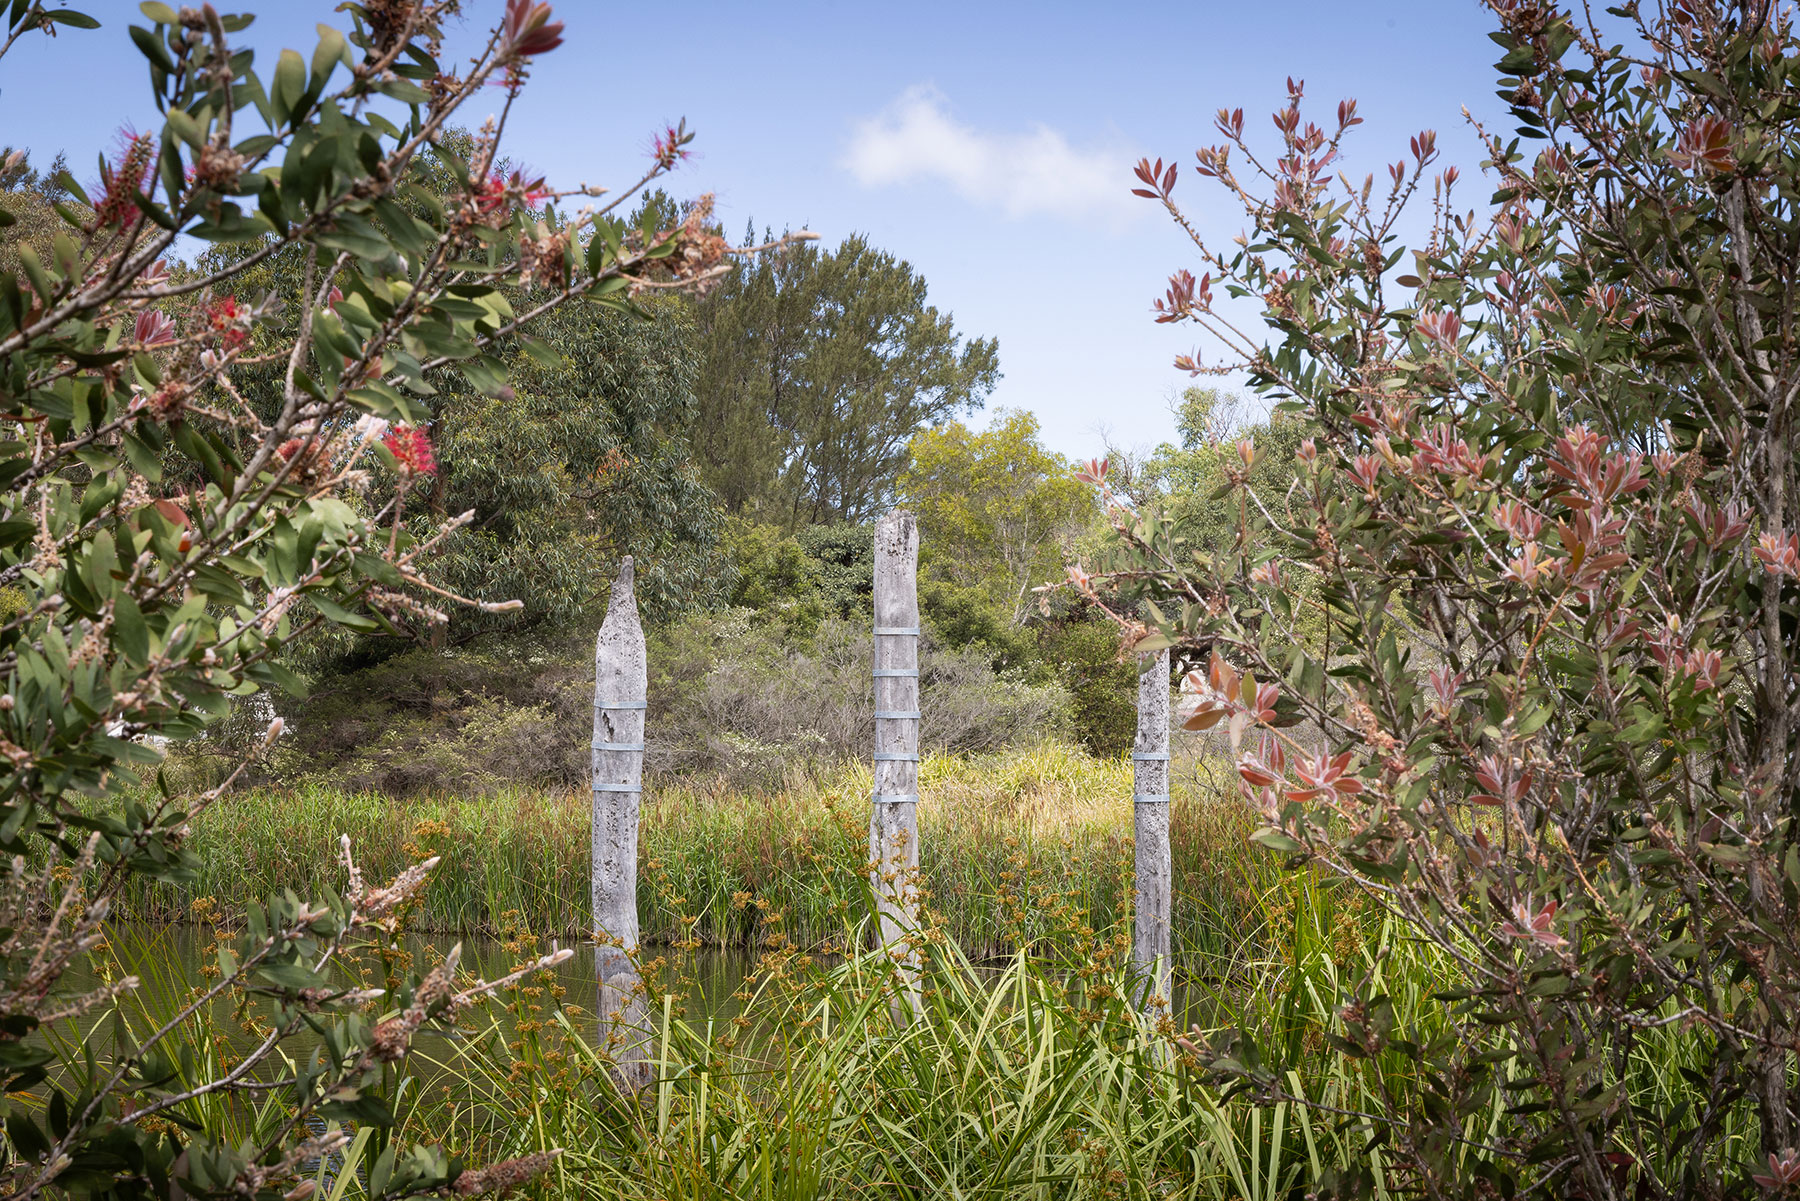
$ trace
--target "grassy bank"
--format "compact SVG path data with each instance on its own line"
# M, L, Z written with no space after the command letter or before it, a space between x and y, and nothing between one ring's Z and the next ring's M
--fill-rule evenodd
M343 884L337 837L350 833L364 875L382 880L431 853L444 859L411 922L416 930L490 933L517 926L568 940L586 931L589 881L590 804L586 793L502 792L484 796L429 796L407 799L314 786L288 791L254 791L231 797L196 821L190 842L204 865L196 888L141 884L123 900L122 917L180 921L199 907L231 913L245 900L287 887L303 895ZM932 906L956 941L980 957L1083 921L1100 930L1114 925L1130 900L1131 770L1127 759L1102 760L1060 743L986 756L927 758L921 776L922 872ZM755 946L775 914L790 936L808 945L839 938L859 914L870 778L866 767L848 765L820 772L792 773L781 786L747 794L704 784L654 783L647 789L641 839L640 908L646 941ZM1256 900L1278 870L1270 855L1247 845L1248 815L1194 764L1175 774L1173 833L1177 944L1189 959L1229 955L1257 923Z

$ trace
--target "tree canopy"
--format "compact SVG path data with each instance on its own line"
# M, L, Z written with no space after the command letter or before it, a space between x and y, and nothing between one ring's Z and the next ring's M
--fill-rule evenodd
M927 572L964 587L977 587L1008 610L1015 625L1022 622L1031 608L1033 586L1063 577L1063 557L1073 549L1073 541L1098 515L1090 493L1074 479L1070 462L1041 445L1037 417L1023 410L1002 410L988 429L977 433L956 420L920 432L911 440L909 460L897 484L901 500L919 516L921 528L929 532Z
M747 513L791 531L807 525L870 519L889 501L915 431L978 408L999 378L997 343L992 339L963 340L949 315L928 304L925 280L910 264L854 235L832 250L801 244L743 266L695 303L701 359L694 447L704 477L731 513Z

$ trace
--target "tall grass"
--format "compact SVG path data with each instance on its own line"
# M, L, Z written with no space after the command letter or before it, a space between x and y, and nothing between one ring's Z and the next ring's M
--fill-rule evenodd
M288 887L303 895L343 884L336 840L348 832L365 875L383 879L429 854L444 857L412 921L419 930L492 934L514 926L570 940L587 932L591 817L585 793L512 791L483 796L438 795L404 799L315 785L232 796L196 820L189 842L204 866L192 889L141 882L122 901L121 916L160 922L235 909L237 902ZM1128 761L1098 759L1065 744L1053 744L977 757L928 756L921 772L922 875L932 906L951 935L975 957L1000 954L1059 927L1076 910L1096 927L1110 927L1126 914L1131 847L1131 773ZM841 939L854 911L866 846L868 768L846 765L791 773L780 786L744 793L719 783L654 782L647 791L641 835L640 913L646 942L755 947L778 914L789 937L809 945ZM1231 955L1256 923L1256 898L1275 870L1269 858L1246 845L1251 820L1234 798L1221 798L1203 776L1177 772L1174 827L1177 942L1197 970Z
M1264 897L1267 923L1286 928L1273 954L1237 965L1250 987L1219 991L1212 1027L1293 1035L1269 1040L1286 1090L1326 1108L1224 1100L1159 1025L1131 1008L1127 952L1098 937L1086 958L1021 952L998 967L979 968L950 939L934 939L927 954L919 1016L895 1018L895 973L879 953L818 963L777 939L745 987L745 1014L724 1022L680 1017L679 989L666 995L656 1029L656 1082L636 1101L614 1091L588 1016L519 989L445 1052L437 1065L456 1085L424 1094L406 1118L411 1132L448 1134L457 1150L477 1162L563 1147L549 1191L560 1197L679 1198L977 1197L1274 1198L1304 1195L1333 1172L1369 1171L1376 1198L1392 1195L1371 1132L1339 1115L1374 1108L1382 1090L1408 1088L1406 1063L1351 1061L1330 1053L1325 1035L1339 1032L1335 978L1339 956L1355 956L1412 985L1394 989L1409 1021L1430 1003L1432 965L1377 920L1344 922L1328 894L1298 877Z

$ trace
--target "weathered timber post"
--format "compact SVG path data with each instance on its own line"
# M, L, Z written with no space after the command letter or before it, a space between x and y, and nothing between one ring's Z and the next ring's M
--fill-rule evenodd
M633 560L624 557L596 643L593 735L591 745L592 795L592 909L594 926L601 940L596 951L601 1045L613 1047L620 1084L632 1089L641 1088L649 1079L649 1021L634 960L640 936L637 908L637 853L646 720L647 654L633 589Z
M1132 755L1134 774L1135 880L1135 916L1133 962L1144 983L1140 1004L1167 1012L1171 1004L1171 881L1169 757L1170 654L1167 649L1143 660L1138 682L1137 729Z
M914 516L898 508L881 517L874 534L874 640L873 663L875 711L874 781L870 836L872 884L877 903L881 944L911 966L915 956L902 948L917 926L917 880L919 860L917 805L920 724L918 658L920 632L917 587L918 528ZM909 998L916 1009L916 992Z

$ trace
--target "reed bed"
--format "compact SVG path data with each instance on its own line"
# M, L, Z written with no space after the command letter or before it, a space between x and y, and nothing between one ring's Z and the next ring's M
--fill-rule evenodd
M287 887L304 896L343 883L337 839L348 833L365 876L383 879L431 854L443 860L411 921L417 931L495 934L517 927L569 941L588 932L590 804L582 791L393 797L315 783L291 789L246 791L209 810L194 824L190 843L202 863L198 882L185 887L143 882L123 899L120 916L154 923L231 915L244 902ZM1128 759L1099 759L1064 743L975 757L927 756L921 774L922 875L932 905L950 936L977 958L1000 955L1058 926L1063 913L1079 910L1097 927L1111 927L1128 912L1131 847L1131 771ZM846 764L791 772L777 787L745 793L719 781L653 780L647 788L640 842L640 913L646 942L754 948L766 937L771 915L803 946L839 939L854 917L867 841L868 768ZM1175 773L1174 828L1177 945L1192 966L1230 956L1258 922L1256 901L1278 866L1247 844L1250 816L1197 762Z

